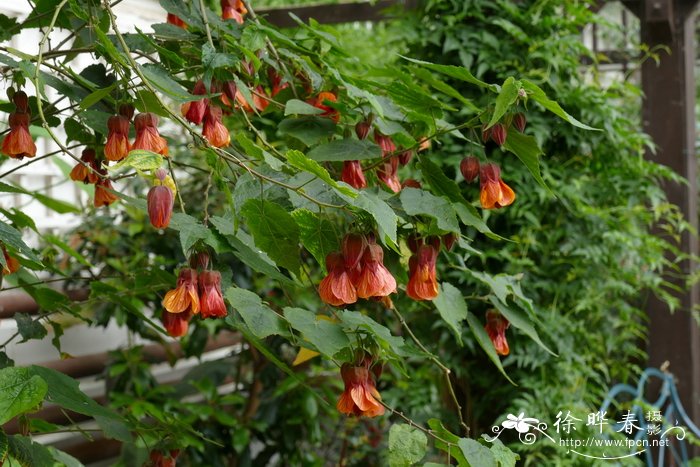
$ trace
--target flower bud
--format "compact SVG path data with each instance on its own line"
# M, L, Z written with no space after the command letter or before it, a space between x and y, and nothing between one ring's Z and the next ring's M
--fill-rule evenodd
M512 121L513 126L520 132L523 133L526 126L526 119L525 115L521 112L514 114Z
M460 166L460 170L465 180L469 183L473 182L477 177L479 173L480 167L479 158L472 156L468 156L461 161Z
M491 129L491 137L494 142L500 146L501 146L505 143L507 136L507 130L505 126L500 123L496 123Z
M451 251L452 248L458 237L455 233L449 233L442 236L442 241L444 246L447 251Z
M409 150L406 150L399 154L398 157L399 161L401 165L406 165L409 163L413 156L413 151Z
M168 227L173 210L174 198L172 191L166 186L161 185L157 186L153 186L149 191L147 198L147 203L149 218L152 225L156 228L163 229Z
M358 139L362 140L366 139L368 135L371 128L369 122L365 121L361 121L356 124L355 129L356 134L358 138Z

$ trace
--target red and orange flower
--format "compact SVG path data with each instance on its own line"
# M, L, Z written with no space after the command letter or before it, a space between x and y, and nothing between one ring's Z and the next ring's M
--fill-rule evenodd
M357 302L357 294L354 285L353 285L345 265L345 260L342 254L338 252L334 252L327 255L326 260L326 265L328 273L319 285L319 294L322 301L333 306L341 306L347 304L351 304Z
M203 126L203 136L208 140L211 145L219 148L228 146L230 143L230 134L227 128L222 123L222 109L216 106L210 105L207 109L205 114Z
M341 176L342 181L357 189L367 188L366 179L359 160L353 160L351 161L344 161Z
M480 172L480 181L481 189L480 198L481 204L484 209L491 209L504 207L513 203L516 197L514 191L507 185L501 179L499 166L495 164L490 163L481 165Z
M172 337L181 337L187 334L190 320L193 314L189 310L181 313L172 313L166 310L163 310L161 320L162 318L163 325L167 332Z
M505 334L506 331L510 325L510 322L500 313L496 310L492 309L487 311L486 318L487 323L485 329L496 350L499 355L506 356L509 354L509 346Z
M382 397L377 390L373 374L365 363L357 366L346 363L341 366L341 376L344 382L345 388L337 403L337 410L343 414L368 417L375 417L385 414L385 408L380 402Z
M439 294L436 276L436 263L439 252L439 240L438 238L437 247L432 244L428 243L420 245L414 255L409 258L409 280L406 289L407 295L414 300L432 300Z
M112 161L119 161L126 158L131 148L128 137L130 122L127 117L120 115L116 115L108 118L108 135L104 150L105 159Z
M207 270L200 272L198 280L199 286L201 318L223 318L227 316L227 309L222 295L221 286L221 274L217 271Z
M164 229L168 227L172 215L174 202L174 194L170 187L164 184L167 175L164 169L158 169L156 172L156 178L160 182L150 189L147 196L147 208L151 224L158 229Z
M132 146L132 150L146 150L160 154L164 156L168 156L168 148L167 141L160 135L157 127L158 123L158 118L154 113L147 112L136 115L134 122L136 133L136 138Z
M19 159L26 157L35 157L37 148L29 132L30 115L27 113L11 113L9 117L9 124L10 130L3 140L1 149L2 153L12 158Z
M176 288L167 292L162 302L162 304L167 311L171 313L182 313L189 310L192 314L198 314L200 310L200 304L198 292L198 283L196 270L189 268L184 268L179 272Z

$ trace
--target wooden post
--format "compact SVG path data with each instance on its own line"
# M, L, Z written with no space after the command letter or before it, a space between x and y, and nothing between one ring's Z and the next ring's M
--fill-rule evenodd
M687 222L697 230L698 226L698 199L695 139L694 18L693 10L698 0L643 0L636 2L627 2L640 17L642 42L652 47L663 45L671 52L660 51L661 59L659 66L652 60L645 61L642 67L643 109L643 129L652 137L657 149L655 154L650 150L647 155L648 159L666 165L688 180L689 184L666 183L664 188L669 200L680 207ZM668 362L668 370L675 375L680 398L689 415L696 423L700 421L700 328L690 314L700 303L700 294L697 286L686 288L685 280L697 265L694 261L684 260L679 264L682 274L674 274L672 270L666 279L683 290L677 294L681 306L672 315L666 305L656 298L651 298L647 306L649 321L648 353L650 366L659 367ZM685 231L678 246L687 255L698 255L698 238Z

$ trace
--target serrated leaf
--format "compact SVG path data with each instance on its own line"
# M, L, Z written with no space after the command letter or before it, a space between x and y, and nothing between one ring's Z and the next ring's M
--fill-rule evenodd
M519 455L515 453L503 444L499 439L496 438L490 441L491 445L490 449L496 461L500 467L516 467L516 461L520 459Z
M455 211L450 202L444 198L432 194L422 189L410 188L404 188L401 192L400 197L403 207L406 213L413 216L421 215L431 217L436 219L438 227L442 230L459 234L460 230Z
M543 107L561 118L571 124L582 129L600 131L599 129L583 124L565 111L562 108L558 103L548 98L543 90L533 82L523 79L521 83L523 88L528 93L528 97L543 106Z
M11 367L0 370L0 425L4 424L16 416L29 411L35 408L43 401L48 389L47 384L41 377L34 375L26 368Z
M324 112L324 110L297 99L291 99L286 102L284 116L292 115L318 115Z
M189 251L197 241L204 240L211 240L211 233L208 228L191 216L181 213L173 213L169 227L175 230L179 231L181 245L183 252L186 257L189 255ZM208 244L212 242L207 241Z
M299 140L307 146L313 146L321 141L329 138L334 135L336 128L335 122L327 118L310 116L305 117L291 118L287 118L281 121L278 126L278 130L281 134L291 136Z
M504 82L496 99L494 111L490 120L488 123L487 128L491 127L500 120L500 119L517 100L519 91L521 87L520 82L515 80L513 77L508 77Z
M332 141L315 147L308 153L308 157L316 161L343 161L356 160L375 159L382 156L382 151L379 146L369 141L346 138Z
M325 168L299 151L295 150L289 150L286 155L288 163L294 167L308 172L315 175L326 183L342 193L353 198L357 196L357 193L351 188L339 185L338 182L333 179Z
M461 322L466 319L468 311L466 302L460 291L455 287L449 283L443 282L440 286L439 294L433 301L442 318L453 331L460 346L463 345L461 333Z
M392 467L408 467L420 461L425 456L427 449L427 438L425 434L417 428L404 423L392 425L389 434L388 446L389 452L389 465Z
M528 169L538 183L548 192L554 196L554 195L545 183L541 175L539 161L539 157L543 154L536 141L532 136L526 135L516 131L509 131L503 148L508 151L516 155Z
M299 228L301 243L310 252L325 271L325 259L328 253L338 250L339 246L337 234L334 224L307 209L298 209L291 213Z
M31 249L23 240L20 232L11 226L0 220L0 241L11 247L33 261L41 263L40 259L37 257ZM4 255L0 255L3 266L5 263Z
M359 329L367 331L372 335L379 346L391 355L398 356L407 356L409 349L406 348L406 343L402 337L392 335L391 331L386 327L378 323L369 317L361 313L349 310L341 310L338 313L342 327L347 332L353 332Z
M163 162L163 156L154 152L146 150L137 149L129 152L128 156L117 164L107 168L110 170L117 170L123 167L130 167L139 171L152 171L160 168Z
M22 339L20 343L33 339L41 339L47 335L47 330L40 322L33 319L27 313L19 312L14 314L14 318L17 324L18 331Z
M302 333L305 340L312 344L321 353L331 358L340 351L350 345L350 341L339 324L325 319L321 319L312 312L304 309L288 307L284 309L284 316L293 328Z
M231 287L225 291L225 297L234 309L241 317L252 333L258 338L262 339L271 335L280 335L284 336L289 334L284 322L276 313L261 301L260 297L256 294L247 290L235 287ZM230 322L233 318L227 317L225 321Z
M299 228L291 215L279 205L271 201L256 199L248 199L243 206L240 212L245 218L256 245L264 251L278 265L287 269L297 275L301 265L299 255Z
M484 328L484 326L472 313L468 312L467 315L467 322L478 344L485 352L489 358L508 381L517 386L509 377L506 373L502 365L502 364L493 344Z
M498 467L493 453L486 447L473 439L467 438L462 438L458 441L458 445L462 453L471 467Z

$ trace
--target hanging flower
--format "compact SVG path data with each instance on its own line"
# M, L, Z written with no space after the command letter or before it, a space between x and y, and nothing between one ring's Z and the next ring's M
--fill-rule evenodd
M203 136L214 146L219 148L227 146L230 144L230 134L227 128L222 123L222 111L219 107L211 105L207 109L204 119L203 130Z
M520 132L523 133L526 126L527 121L525 115L521 112L519 112L514 115L513 116L512 123L515 128Z
M505 143L507 136L507 130L504 125L500 123L496 123L491 129L491 133L490 135L492 140L501 147Z
M489 163L481 166L480 171L480 179L481 191L480 198L481 204L484 209L491 209L504 207L513 203L515 199L515 194L513 190L501 180L500 169L496 164Z
M168 156L168 148L166 139L161 137L157 129L158 119L155 114L149 112L136 115L134 122L136 133L136 139L132 146L132 150L138 149L151 151L160 154L164 156Z
M438 296L438 286L436 278L436 262L439 250L431 244L423 244L418 248L416 253L409 258L409 280L406 289L407 295L414 300L431 300Z
M108 118L108 135L104 150L105 159L112 161L119 161L125 158L131 149L128 137L130 122L128 118L120 115L116 115Z
M396 288L396 282L394 278L383 264L383 258L384 254L382 248L371 239L364 252L360 265L360 272L355 283L358 298L383 297L395 292Z
M268 70L268 77L270 81L271 89L271 96L274 97L278 94L283 90L289 87L289 83L286 82L282 83L282 77L275 68L270 67Z
M345 389L337 403L337 408L339 412L349 415L372 417L383 415L385 411L384 406L380 403L381 397L375 386L374 377L366 365L354 366L348 363L344 363L341 367L341 376L344 382Z
M12 95L12 100L15 105L17 113L25 114L29 114L29 105L28 98L27 94L23 91L19 90Z
M69 175L72 180L85 183L86 184L95 184L99 178L97 171L101 168L96 160L95 150L87 148L82 151L81 160L84 163L78 163L74 166Z
M397 150L395 144L390 136L384 135L377 130L375 130L374 135L375 142L379 145L382 150L383 156L387 156L387 155Z
M339 112L335 109L323 103L326 101L335 103L337 102L337 98L335 94L331 92L320 92L318 96L308 101L309 104L319 109L323 110L323 112L320 116L329 118L336 123L338 123L340 118Z
M167 23L172 24L183 29L187 29L187 25L181 18L174 14L170 13L167 14L167 20L166 18Z
M361 164L357 159L352 161L344 161L341 176L342 181L357 189L367 188L367 184Z
M149 190L147 197L147 208L150 221L154 228L163 229L168 227L172 214L174 202L174 194L170 188L162 183L166 180L167 172L163 169L156 170L156 178L161 183L154 186Z
M95 184L95 190L93 203L96 208L110 205L119 199L118 196L113 193L113 187L110 180L106 178L98 178ZM105 176L106 172L101 169L101 175Z
M205 270L200 273L198 278L200 299L201 318L223 318L227 316L227 309L222 295L221 286L221 276L220 272L216 271Z
M405 179L401 184L401 188L406 188L406 187L419 189L423 188L420 182L414 179Z
M259 112L263 112L269 105L269 101L264 97L265 92L261 85L256 87L255 92L251 93L254 106ZM249 112L253 112L253 109L238 88L237 88L235 97L238 104L244 111Z
M334 252L327 255L326 260L326 265L328 273L319 285L319 295L322 301L333 306L340 306L353 303L357 301L357 295L345 265L345 259L341 253Z
M384 159L377 169L377 176L389 189L395 193L401 192L401 183L398 177L398 158L395 156Z
M365 235L357 233L347 233L342 240L342 250L345 268L349 271L359 273L360 263L368 246L368 242Z
M207 270L210 260L210 254L206 251L200 251L191 255L189 259L189 263L191 268L201 270Z
M201 124L205 116L205 114L209 105L209 98L203 98L199 100L187 102L181 106L181 113L186 120L197 125ZM195 85L192 92L193 95L206 95L207 93L206 88L202 80L199 80Z
M442 241L444 246L447 251L451 251L452 248L454 244L457 240L458 238L456 234L454 233L447 233L442 236Z
M409 163L413 156L413 151L411 150L405 150L398 155L399 163L402 165L406 165Z
M235 20L238 24L243 24L244 21L243 17L247 12L245 6L241 0L221 0L222 16L223 19L231 19Z
M2 153L12 158L19 159L26 157L35 157L37 148L29 132L30 115L27 113L11 113L9 117L9 124L10 130L3 140L2 145Z
M172 337L181 337L187 334L189 324L192 314L190 310L180 313L172 313L166 310L163 310L161 320L162 318L163 325L167 332Z
M473 182L478 176L480 170L480 166L479 159L473 156L468 156L461 161L460 166L460 170L466 182L469 183Z
M487 311L486 316L486 324L485 329L496 350L497 354L504 356L509 355L509 347L506 339L505 332L510 325L510 322L500 313L496 310L492 309Z
M2 274L3 276L12 274L16 272L20 268L20 264L18 260L10 255L7 251L5 246L3 244L2 248L2 252L5 260L6 266L3 267Z
M184 268L179 272L176 288L167 292L162 302L165 309L172 313L181 313L189 310L194 314L198 314L200 310L200 305L198 293L198 288L197 273L194 269Z

